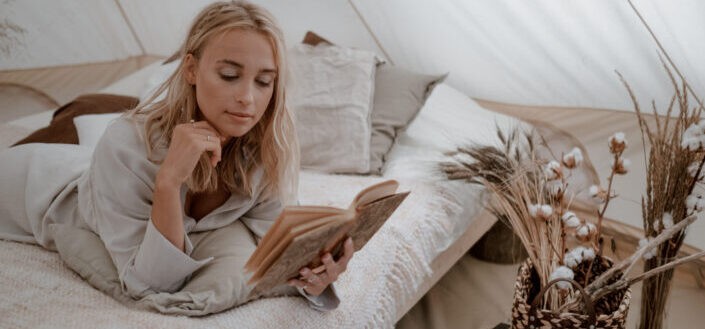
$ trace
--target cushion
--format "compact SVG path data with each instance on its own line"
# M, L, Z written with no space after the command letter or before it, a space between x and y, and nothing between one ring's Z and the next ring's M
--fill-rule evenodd
M375 85L371 124L370 167L369 174L380 174L387 154L391 148L396 137L416 115L423 105L434 86L444 80L447 74L423 74L387 64L377 67L375 75ZM320 44L331 45L331 42L309 30L306 34L302 43L315 46Z
M399 133L404 130L416 115L424 104L428 96L435 86L444 80L447 75L430 75L422 74L397 67L385 64L377 68L375 83L375 91L372 115L372 130L370 150L370 174L380 174L387 155Z
M247 302L251 287L245 284L249 275L243 272L244 264L256 247L254 239L242 222L238 221L217 230L189 234L194 247L192 255L196 260L211 257L215 258L192 275L178 293L153 293L136 301L122 291L117 271L103 243L97 235L89 230L65 224L52 224L51 227L59 255L66 264L94 287L128 306L158 311L162 313L193 316L197 316L220 312ZM298 295L295 288L283 286L271 292L266 296Z
M48 126L35 131L28 136L14 144L15 145L30 143L54 143L79 144L78 134L72 118L80 115L122 112L136 107L139 101L137 98L126 96L107 94L86 94L78 97L74 100L62 106L54 112L52 120Z
M90 114L77 116L73 119L77 132L79 143L80 145L89 147L94 149L100 138L110 123L115 119L121 116L123 113L107 113L103 114Z
M301 150L301 167L331 173L367 173L370 168L371 111L374 92L374 76L378 58L373 52L335 46L312 46L300 44L293 47L288 54L292 77L290 81L288 103L296 119L297 129Z

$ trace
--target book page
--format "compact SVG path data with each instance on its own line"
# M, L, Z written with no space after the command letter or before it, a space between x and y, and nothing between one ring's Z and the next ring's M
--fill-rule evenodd
M324 217L340 214L345 212L345 210L329 207L303 206L291 206L285 208L279 216L273 226L267 232L260 242L254 253L250 257L244 267L249 271L253 271L257 269L270 251L275 248L276 244L295 227L304 223L317 220Z
M397 181L393 180L388 180L383 182L375 184L371 186L366 188L357 194L355 198L351 204L350 209L355 209L361 206L368 204L373 201L391 195L395 193L399 185Z
M405 192L392 195L362 206L357 209L356 225L348 234L353 240L355 250L360 250L372 237L393 213L408 195L411 192Z

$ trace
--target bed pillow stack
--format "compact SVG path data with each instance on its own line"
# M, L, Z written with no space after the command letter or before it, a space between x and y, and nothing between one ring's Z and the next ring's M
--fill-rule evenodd
M313 46L300 44L289 50L289 60L291 77L288 89L288 104L295 117L301 153L301 167L327 172L368 173L370 166L369 156L370 148L372 98L374 94L374 78L375 68L378 63L376 55L366 51L334 46Z
M397 137L415 117L423 105L433 88L444 80L447 74L422 74L381 62L374 69L374 75L369 82L375 87L370 99L369 122L358 122L357 126L369 127L369 153L357 152L354 156L359 160L365 158L369 159L369 166L365 167L360 166L354 170L333 165L328 167L313 165L311 159L321 160L320 154L326 154L327 148L347 148L348 139L340 139L314 145L306 145L310 134L315 134L317 120L299 120L297 127L302 146L302 167L321 170L331 173L351 173L380 174L389 152ZM375 53L338 46L312 32L308 32L302 42L310 47L303 49L317 49L330 51L334 49L367 53L367 59ZM309 70L295 72L292 82L299 85L301 79L308 79L326 81L329 77L312 65ZM295 47L289 63L297 67L299 61L311 61L305 54L300 54L299 47ZM307 92L311 94L330 93L334 95L347 93L346 88L334 89L319 88ZM301 95L294 95L292 109L297 115L311 111L311 106L299 106L297 98ZM324 111L318 111L319 115L335 116L336 107L343 105L323 105ZM338 72L335 76L344 76L345 72ZM359 81L357 83L368 85L368 81ZM361 129L357 135L367 134ZM340 129L343 127L332 127L328 129Z

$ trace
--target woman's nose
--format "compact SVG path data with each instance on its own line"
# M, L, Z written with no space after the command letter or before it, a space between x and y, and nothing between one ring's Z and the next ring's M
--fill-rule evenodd
M245 106L252 104L253 100L253 88L252 83L243 83L239 84L236 90L235 97L236 102L240 103Z

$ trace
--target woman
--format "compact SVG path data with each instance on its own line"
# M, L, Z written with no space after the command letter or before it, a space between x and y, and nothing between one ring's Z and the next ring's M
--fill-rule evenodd
M189 256L193 248L187 235L191 232L214 230L240 220L257 238L261 238L296 191L298 174L298 146L291 116L285 105L286 64L282 34L271 15L259 7L240 0L209 5L195 18L181 51L182 63L174 73L154 94L166 93L164 99L151 98L111 125L98 144L87 169L81 163L81 155L63 161L58 153L54 159L28 145L7 150L0 157L0 161L20 161L1 174L0 183L4 186L28 186L25 193L3 191L0 195L0 237L35 242L52 250L53 242L48 225L52 223L70 223L93 230L102 239L118 270L124 291L136 298L154 292L172 292L178 290L192 273L211 260L194 260ZM344 255L336 262L329 253L321 258L327 270L318 276L306 267L301 270L301 276L290 281L318 310L337 307L337 298L330 286L345 269L353 253L352 241L345 242ZM37 182L32 180L32 172L43 170L38 163L57 165L53 160L79 163L75 170L62 179ZM33 188L40 197L27 200Z

